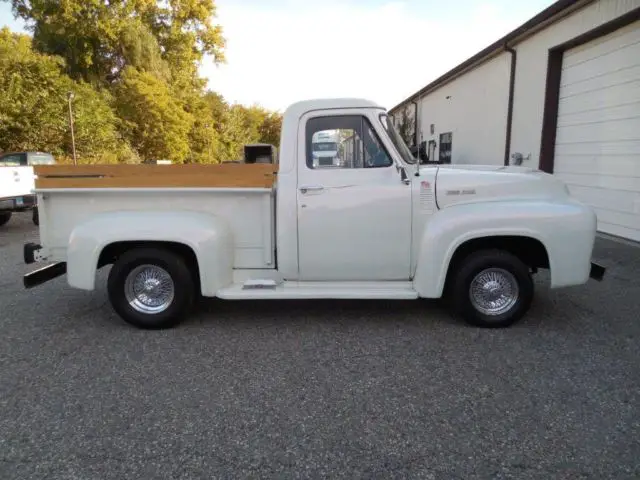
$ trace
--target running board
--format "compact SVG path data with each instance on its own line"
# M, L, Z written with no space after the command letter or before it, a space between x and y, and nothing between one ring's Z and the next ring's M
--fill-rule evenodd
M221 289L217 293L217 297L228 300L261 299L376 299L409 300L418 298L418 293L414 290L411 282L285 282L278 284L272 281L251 281Z

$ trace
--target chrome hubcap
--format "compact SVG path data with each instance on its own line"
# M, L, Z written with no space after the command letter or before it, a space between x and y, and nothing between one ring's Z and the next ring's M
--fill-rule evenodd
M167 271L160 267L155 265L140 265L133 269L128 275L125 281L125 296L127 301L132 308L141 313L150 314L160 313L168 308L174 299L175 289L173 280Z
M514 275L504 269L496 268L491 268L482 271L475 276L471 283L469 292L471 302L475 309L481 313L486 315L495 316L500 315L510 310L516 304L519 297L519 289L517 281Z

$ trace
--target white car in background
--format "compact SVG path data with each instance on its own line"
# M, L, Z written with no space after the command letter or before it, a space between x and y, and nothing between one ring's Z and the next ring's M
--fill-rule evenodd
M50 153L38 152L5 152L0 157L0 226L5 225L11 218L13 213L29 210L33 211L33 221L37 226L39 222L39 215L37 207L37 198L34 192L35 184L33 165L48 165L55 164L55 159Z

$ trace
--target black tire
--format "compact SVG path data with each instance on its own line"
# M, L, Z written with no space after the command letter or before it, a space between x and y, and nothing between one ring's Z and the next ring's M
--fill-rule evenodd
M120 317L128 323L142 329L161 329L174 327L182 321L190 309L193 303L195 292L193 277L184 259L180 256L166 249L149 247L129 250L118 258L110 271L108 281L108 295L113 308ZM173 283L174 293L173 299L167 308L157 313L144 313L134 308L127 299L125 287L127 277L135 268L142 265L152 265L160 267L168 273Z
M453 278L450 291L450 301L455 311L468 323L475 326L487 328L502 328L510 326L522 318L530 308L534 293L534 285L528 266L517 257L505 251L499 250L483 250L471 254L459 264ZM473 280L482 272L488 273L490 268L508 272L514 278L518 288L517 300L505 311L488 314L474 304L470 290Z
M0 226L2 226L9 222L12 216L12 212L0 212Z
M34 224L34 225L39 226L39 212L37 207L34 207L32 215L32 220Z

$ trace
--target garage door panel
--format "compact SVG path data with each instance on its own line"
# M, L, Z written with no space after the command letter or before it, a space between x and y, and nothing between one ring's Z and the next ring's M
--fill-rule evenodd
M616 70L611 71L605 70L598 70L600 72L606 71L608 73L597 73L591 72L591 77L584 78L580 81L575 81L571 83L561 86L561 90L560 99L562 99L582 94L592 94L594 93L608 96L615 95L615 87L622 86L630 82L637 83L640 73L640 65L634 65L623 68L617 66ZM640 58L640 47L637 54ZM614 92L607 91L612 88ZM601 69L607 68L601 65Z
M640 205L640 196L636 192L617 190L611 190L567 184L571 195L580 201L596 208L623 212L631 214L638 213L637 210Z
M565 157L573 157L581 155L588 156L596 156L601 157L601 161L606 165L608 157L629 156L637 162L640 154L640 139L626 142L594 142L557 145L555 151L555 158L556 168L560 168Z
M558 112L559 115L588 111L596 111L599 109L640 102L640 79L629 82L609 87L604 91L585 92L569 96L565 96L560 100Z
M595 208L596 214L600 223L640 231L640 216L632 214L625 213L603 209Z
M640 177L640 161L638 161L638 156L626 155L602 155L590 153L592 154L574 154L556 155L556 166L553 171L560 176L562 174L588 174L605 176L615 172L616 178L621 176L626 177Z
M635 241L640 242L640 230L636 229L622 227L618 225L609 224L598 219L598 230L605 233L628 239Z
M559 97L554 166L554 173L565 182L574 197L594 208L598 218L598 230L640 240L640 21L566 52L563 57Z
M563 64L563 68L570 68L586 62L592 61L640 42L640 22L635 22L631 24L603 37L596 39L591 42L575 48L565 53Z
M635 57L640 50L640 39L636 39L635 43L628 44L608 53L568 67L563 61L561 86L569 85L575 82L580 82L592 76L607 72L625 69L636 65Z
M592 123L595 121L611 121L628 119L640 116L640 102L632 102L620 105L603 108L596 112L592 111L588 111L560 114L558 116L558 127L571 126ZM597 119L594 118L594 113L597 113Z
M579 173L565 173L557 172L557 176L570 185L617 190L630 191L640 193L640 175L636 176L613 176L605 174L586 172L583 171Z
M594 123L570 126L565 126L558 129L556 140L558 144L573 143L605 142L635 140L640 139L640 116L622 120L602 121L594 120Z

